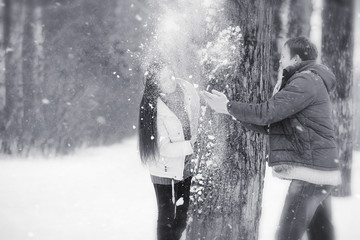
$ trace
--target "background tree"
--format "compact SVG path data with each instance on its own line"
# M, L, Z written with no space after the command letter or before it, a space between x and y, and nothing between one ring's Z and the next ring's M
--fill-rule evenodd
M5 0L2 10L3 41L2 49L5 59L3 63L5 71L0 74L5 87L1 90L4 108L1 112L2 122L0 130L3 153L28 155L40 151L45 155L70 152L77 147L107 144L114 143L134 134L136 130L137 107L140 97L138 93L142 86L142 74L139 63L135 60L141 49L141 42L151 30L147 23L146 4L142 1L125 1L107 0L102 2L79 0L51 0L9 1Z
M3 24L4 35L3 48L5 58L4 63L4 70L3 74L5 89L4 93L5 95L5 105L1 113L2 117L1 140L2 140L1 147L2 152L10 154L11 153L17 153L19 148L18 144L19 136L21 135L23 114L23 105L22 101L23 97L21 75L21 57L22 33L24 21L24 12L23 10L24 6L22 1L9 1L4 1L3 14L4 17Z
M353 104L354 114L353 123L354 133L353 137L354 141L353 144L354 150L360 151L360 108L358 107L360 103L360 95L356 93L360 92L360 55L355 53L358 53L360 49L358 44L355 44L354 49L354 74L353 95L354 101L353 99L354 105ZM360 19L359 15L360 11L360 3L359 1L355 1L355 12L358 13L354 15L354 43L359 43L360 41Z
M279 76L279 62L281 55L281 49L284 42L285 42L288 28L287 27L287 23L289 8L289 0L274 0L272 10L273 8L273 15L272 13L273 19L272 18L273 25L272 32L271 57L271 65L272 77L270 83L271 83L269 91L271 93L278 80L281 76Z
M310 22L312 11L312 0L289 0L289 8L288 25L287 38L289 38L301 36L305 36L309 37L311 28Z
M352 107L352 99L353 59L353 34L354 30L353 25L353 16L354 2L351 0L345 0L341 1L335 0L324 1L323 15L322 42L322 60L334 73L337 79L336 90L331 96L333 104L333 116L336 128L336 132L339 151L339 160L342 164L342 178L343 182L339 189L339 195L343 196L347 196L351 194L351 183L350 185L353 144L352 146L352 120L353 116Z
M35 85L35 65L36 51L35 32L34 34L35 26L35 10L36 0L30 0L25 2L24 6L25 10L25 14L24 21L22 39L22 77L23 103L23 107L22 132L21 137L20 135L18 150L23 151L24 144L29 149L33 141L34 134L35 118L36 113L35 108L35 96L37 95Z

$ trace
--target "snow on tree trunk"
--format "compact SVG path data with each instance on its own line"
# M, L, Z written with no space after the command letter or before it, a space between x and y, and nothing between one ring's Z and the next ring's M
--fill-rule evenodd
M187 239L244 239L248 240L257 239L261 212L261 206L267 142L265 136L244 129L241 124L230 117L214 113L208 108L202 105L202 116L200 120L199 144L197 152L197 162L196 175L193 180L189 224L187 230ZM268 82L270 78L271 13L267 1L263 0L251 1L227 1L223 8L215 6L213 11L209 11L208 22L208 31L211 39L203 50L202 66L204 78L208 79L204 87L225 92L232 99L247 102L260 102L266 100L268 96ZM220 25L216 18L216 12L221 15L229 16L227 24Z
M353 0L346 1L328 0L324 2L323 17L322 60L334 73L337 80L336 89L331 96L333 104L333 115L335 128L339 150L339 156L340 160L343 165L342 172L342 178L343 182L339 189L337 194L341 196L347 196L351 194L351 187L350 183L351 175L352 151L352 94L351 94L353 74Z

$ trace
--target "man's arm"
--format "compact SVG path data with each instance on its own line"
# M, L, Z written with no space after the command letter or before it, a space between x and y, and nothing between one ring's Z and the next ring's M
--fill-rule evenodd
M227 109L230 114L240 121L257 125L264 126L280 121L291 116L304 109L312 102L315 91L309 79L300 75L270 99L264 103L256 104L241 103L234 101L227 102Z
M213 89L212 94L207 92L203 92L202 95L209 105L218 113L230 114L240 121L261 126L265 126L280 121L293 115L307 107L312 102L314 94L316 94L311 80L303 75L298 75L298 76L266 102L258 104L243 103L235 101L229 101L225 95Z

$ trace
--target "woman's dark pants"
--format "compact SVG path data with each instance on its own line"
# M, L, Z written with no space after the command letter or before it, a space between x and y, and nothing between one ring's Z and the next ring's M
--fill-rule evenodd
M157 199L158 208L158 212L157 231L158 240L177 240L181 238L182 233L186 227L187 213L189 206L190 199L190 194L191 177L174 184L175 196L175 202L181 198L183 198L184 204L177 206L172 202L172 186L168 185L154 184L155 191Z
M334 240L334 230L331 221L331 192L336 187L327 185L319 185L297 180L292 180L288 191L283 209L279 228L276 235L276 240L300 240L306 231L308 235L308 240Z

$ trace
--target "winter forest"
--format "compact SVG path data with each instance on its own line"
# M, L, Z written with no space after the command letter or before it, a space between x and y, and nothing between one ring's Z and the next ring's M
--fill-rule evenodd
M0 234L0 239L9 240L35 239L39 240L76 239L156 239L156 200L148 172L141 166L137 141L139 107L149 62L160 56L170 63L175 75L190 82L198 91L215 89L226 94L230 99L250 103L260 103L269 99L279 76L280 49L288 38L305 35L315 43L319 52L319 60L331 69L336 77L336 88L330 97L333 105L333 115L342 168L342 183L334 192L334 221L337 237L341 240L358 240L360 236L356 221L360 212L360 77L360 0L354 0L144 0L1 0L0 5ZM273 240L288 184L273 177L266 161L269 150L267 136L246 129L230 117L212 112L202 99L197 145L191 164L193 174L187 228L181 239Z

